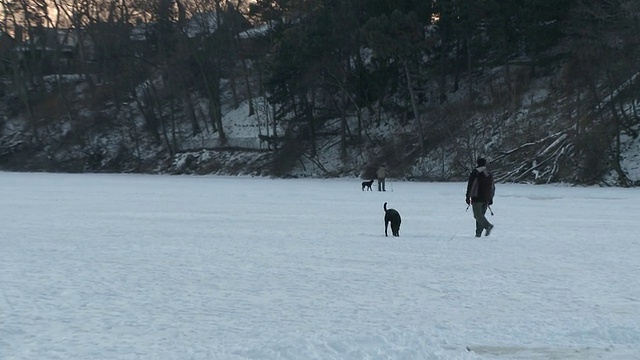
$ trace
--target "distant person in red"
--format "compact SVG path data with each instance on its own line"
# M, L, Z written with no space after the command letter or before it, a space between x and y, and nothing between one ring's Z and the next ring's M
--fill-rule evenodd
M477 167L470 173L468 181L465 200L467 204L472 206L473 211L473 215L476 221L475 237L480 237L485 230L485 236L489 236L494 226L487 219L485 215L488 206L493 205L493 198L495 190L492 174L488 171L486 159L482 158L477 158Z

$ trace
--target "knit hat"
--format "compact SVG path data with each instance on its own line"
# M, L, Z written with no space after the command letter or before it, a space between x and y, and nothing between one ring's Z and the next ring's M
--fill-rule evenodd
M478 158L477 161L477 165L480 166L486 166L487 161L486 160L485 158Z

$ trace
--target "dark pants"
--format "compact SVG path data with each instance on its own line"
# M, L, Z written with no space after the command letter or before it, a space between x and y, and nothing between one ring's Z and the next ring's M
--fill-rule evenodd
M476 221L476 236L481 235L482 231L489 228L491 225L487 219L485 215L488 207L486 203L480 202L473 202L472 206L473 212L474 217Z
M378 191L386 191L385 186L385 178L379 178L378 181Z

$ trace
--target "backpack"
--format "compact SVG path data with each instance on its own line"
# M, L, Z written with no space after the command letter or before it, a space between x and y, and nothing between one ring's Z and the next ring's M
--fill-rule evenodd
M476 172L475 180L472 186L472 196L481 198L485 201L491 206L495 192L495 186L492 175L486 171L481 172Z
M477 176L478 185L481 191L485 198L486 202L490 205L493 203L493 199L495 194L495 186L492 174L489 173L487 176Z

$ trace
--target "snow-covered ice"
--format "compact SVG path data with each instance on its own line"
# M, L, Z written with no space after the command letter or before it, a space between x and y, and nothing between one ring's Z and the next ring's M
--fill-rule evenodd
M388 192L362 192L359 179L274 179L241 177L23 173L0 173L0 358L4 360L41 359L395 359L638 359L640 355L640 193L637 189L499 184L491 220L496 226L490 237L475 238L471 210L465 212L464 183L428 183L387 181ZM400 238L384 237L383 202L402 213Z

